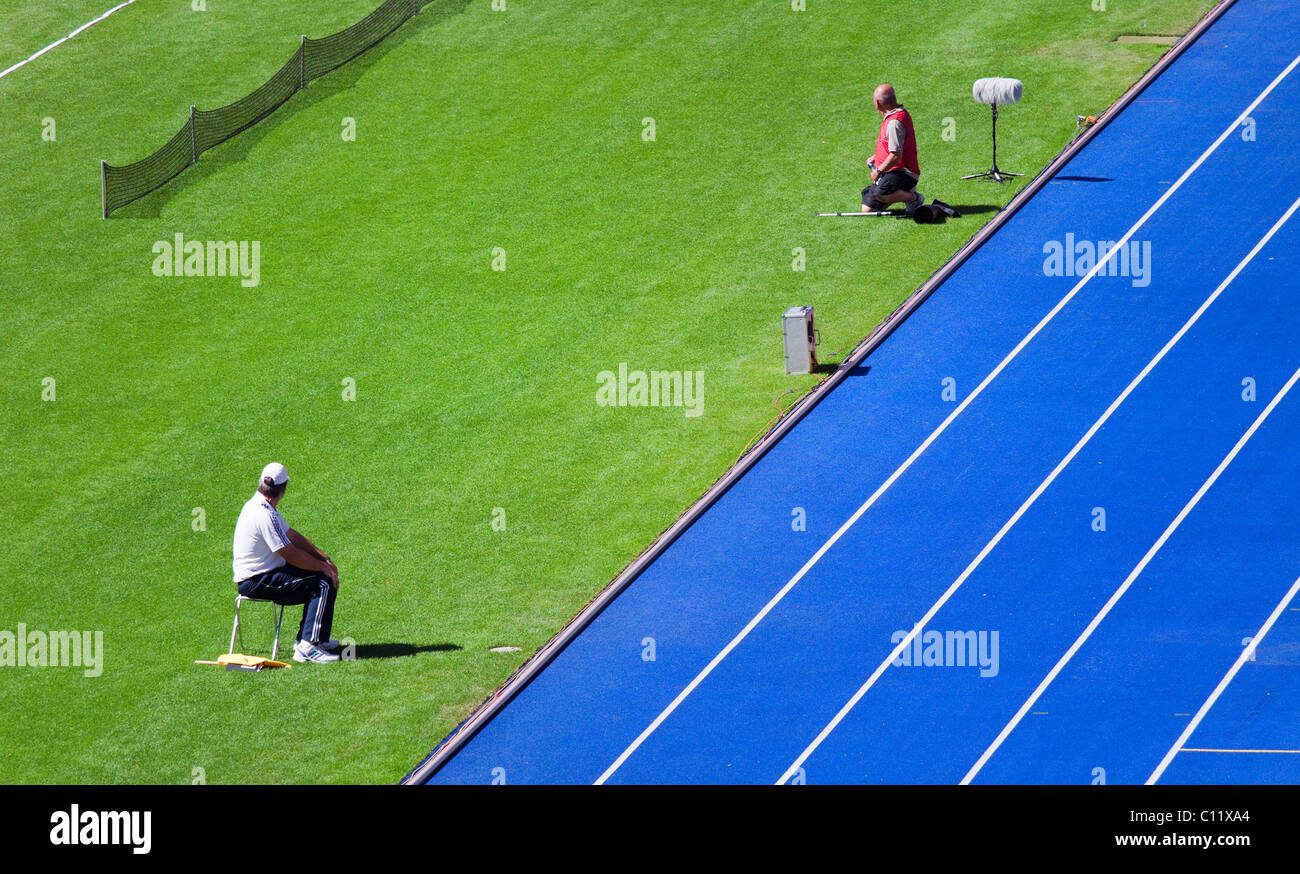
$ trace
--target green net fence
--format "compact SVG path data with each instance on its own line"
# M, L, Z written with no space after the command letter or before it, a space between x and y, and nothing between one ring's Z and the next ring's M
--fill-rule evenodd
M417 4L411 0L388 0L363 19L345 30L318 40L306 39L303 44L304 54L303 64L306 82L316 78L342 65L388 36L418 10Z
M194 160L193 148L192 121L188 119L179 132L157 151L138 162L121 167L113 167L101 161L101 178L103 201L103 215L105 219L115 209L147 194L184 171Z
M433 0L387 0L367 16L348 28L321 39L303 37L297 51L271 78L244 98L215 110L191 109L191 116L177 134L158 150L140 161L123 166L113 166L101 160L102 215L105 219L115 210L155 190L177 176L198 160L200 154L245 130L268 116L309 82L345 64L386 38Z
M291 97L304 84L301 77L303 50L301 46L291 58L266 82L244 98L221 108L209 111L195 109L192 113L196 157L203 152L227 140L266 117Z

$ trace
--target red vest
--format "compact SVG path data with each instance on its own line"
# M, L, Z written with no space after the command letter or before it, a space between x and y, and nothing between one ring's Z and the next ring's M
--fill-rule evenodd
M905 135L899 164L890 169L906 169L919 176L920 172L913 124L910 115L901 105L888 112L882 120L873 162L877 169L891 155L886 134L887 124L895 118L903 124Z

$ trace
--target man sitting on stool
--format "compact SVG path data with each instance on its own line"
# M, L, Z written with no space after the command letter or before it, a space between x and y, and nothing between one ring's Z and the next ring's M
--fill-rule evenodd
M883 117L874 156L866 163L871 171L872 185L862 191L862 212L884 211L890 204L904 202L909 216L924 202L924 195L914 190L920 174L913 123L909 114L904 107L897 103L894 88L889 84L881 84L874 90L874 106Z
M244 504L236 525L233 544L233 571L240 595L284 605L305 604L292 659L298 662L338 662L340 642L329 638L338 584L338 570L334 563L307 538L288 526L276 508L286 492L289 477L283 465L272 462L263 469L256 494Z

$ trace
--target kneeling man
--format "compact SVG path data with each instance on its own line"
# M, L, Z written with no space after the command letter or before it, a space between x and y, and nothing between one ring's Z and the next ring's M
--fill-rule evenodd
M881 84L874 91L873 99L875 107L883 117L873 158L868 161L872 185L862 191L862 212L884 211L892 203L906 203L906 212L911 215L924 201L924 196L915 189L920 174L914 128L910 115L904 107L897 103L893 85Z

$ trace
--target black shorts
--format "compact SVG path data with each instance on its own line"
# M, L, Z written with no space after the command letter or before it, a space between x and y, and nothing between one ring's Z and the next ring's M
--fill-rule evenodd
M883 195L887 195L899 191L914 191L917 181L910 174L902 170L893 170L880 175L872 185L862 191L862 204L872 210L883 209L888 205L877 199Z

